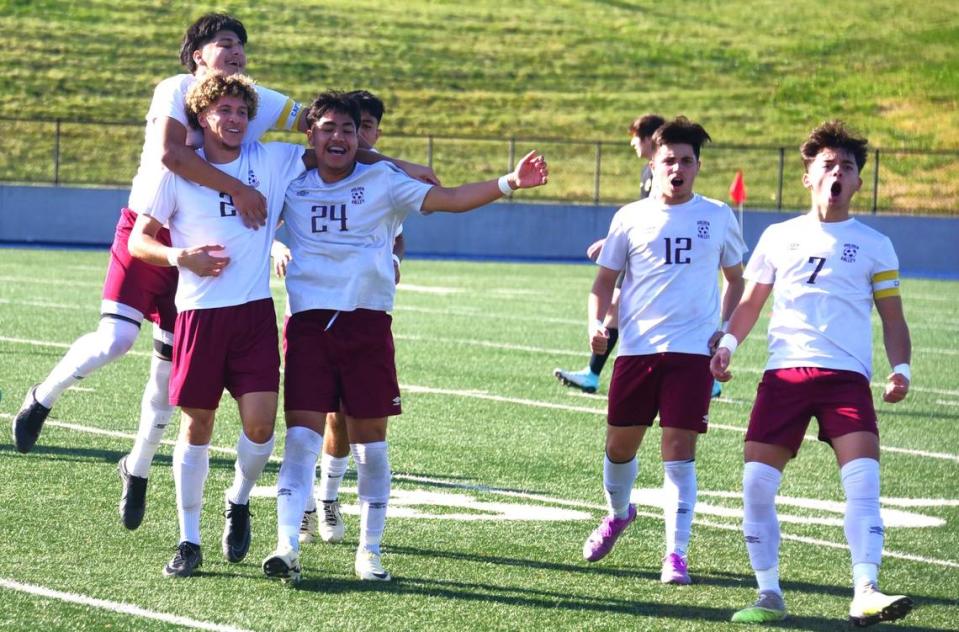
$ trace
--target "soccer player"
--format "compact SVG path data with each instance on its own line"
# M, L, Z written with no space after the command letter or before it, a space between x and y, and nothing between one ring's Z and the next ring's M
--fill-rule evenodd
M111 259L104 284L100 323L96 331L79 338L45 380L31 389L12 426L17 450L27 452L32 448L53 405L66 389L106 364L123 356L134 344L145 316L154 322L154 355L142 401L138 434L133 450L119 461L119 471L123 485L120 512L125 528L137 529L145 512L145 495L151 462L173 413L168 393L175 316L174 295L177 285L177 268L152 266L129 256L128 240L139 213L152 212L157 193L170 171L223 193L224 198L252 227L263 223L264 198L242 175L242 180L207 164L187 143L190 135L184 101L189 86L209 73L240 73L245 69L247 33L241 22L224 14L206 14L187 28L180 50L180 60L190 72L165 79L156 87L146 119L146 132L139 168L132 185L128 206L122 210L111 251ZM256 140L270 128L306 130L299 104L284 95L258 86L259 116L247 129L247 140ZM169 232L164 228L155 233L158 240L169 245ZM189 141L195 145L201 142L194 134Z
M572 371L556 368L553 375L565 385L578 388L587 393L594 393L598 388L600 375L619 337L618 304L623 278L622 273L617 279L609 311L605 317L604 323L610 337L604 353L592 353L587 367L578 371ZM653 174L650 164L653 156L652 135L666 120L658 114L647 114L634 120L629 127L630 145L636 153L638 158L644 162L640 185L640 200L647 198L651 193L653 185ZM587 256L591 261L596 262L605 240L600 239L589 246L586 252Z
M754 606L736 612L731 620L748 624L784 619L786 610L779 579L778 558L780 534L774 501L785 465L797 454L812 415L819 421L819 438L833 446L847 500L844 525L851 554L854 595L848 614L857 626L902 618L911 610L911 600L902 595L888 596L878 591L878 574L884 538L879 499L880 481L878 428L869 386L872 370L871 309L874 304L882 322L885 350L892 369L882 398L892 404L906 397L910 383L911 342L899 292L897 257L889 238L850 217L850 202L863 183L859 175L867 157L867 140L850 133L841 121L826 122L812 131L800 149L805 168L802 180L811 197L811 210L805 215L766 228L746 268L747 287L710 364L715 379L726 381L732 377L728 367L734 352L755 324L771 291L775 298L768 330L769 359L757 392L745 439L745 464L743 476L744 534L750 561L757 577L759 596Z
M250 545L249 495L271 454L279 384L279 359L275 312L269 286L269 251L287 185L305 170L304 147L287 143L243 144L248 124L257 117L257 91L245 76L210 73L191 87L186 98L191 125L204 131L202 156L214 167L257 187L267 199L267 228L255 232L242 224L228 194L179 177L167 178L151 210L138 215L128 243L131 255L156 266L177 266L181 272L176 294L177 315L173 343L173 358L170 382L170 402L182 408L183 416L173 464L181 538L173 559L163 568L166 576L190 577L201 563L200 517L215 413L224 388L236 399L242 424L233 484L226 494L227 519L222 542L224 554L231 563L243 560ZM169 224L171 245L156 238L163 225Z
M320 462L320 478L319 493L323 506L322 519L318 514L314 491L315 476L307 498L307 502L300 528L299 539L301 543L313 542L318 531L323 542L341 542L345 534L345 524L343 520L338 497L339 488L348 467L350 452L350 445L344 413L338 411L327 414L325 431L323 435L323 450ZM381 134L380 125L386 110L382 100L366 90L348 92L346 96L357 102L360 112L360 122L357 133L359 143L374 151ZM405 243L400 223L393 244L394 281L398 284L400 276L400 262L405 251Z
M299 527L322 444L327 413L343 409L354 459L357 465L361 528L354 570L362 580L387 581L392 577L382 566L380 548L390 490L390 470L386 442L387 418L401 413L390 318L396 289L391 254L396 228L410 212L464 212L490 202L518 188L539 186L547 182L547 164L535 151L525 156L513 172L498 179L448 188L423 184L384 164L364 166L355 162L360 116L356 102L341 93L322 93L308 109L309 137L318 164L289 187L284 213L293 252L286 280L291 315L284 330L286 439L277 492L278 549L262 563L266 576L296 581L300 578Z
M660 577L664 583L689 584L687 553L696 498L695 448L698 434L706 432L712 381L709 368L711 348L723 333L716 326L731 313L743 291L742 256L745 248L736 218L729 206L693 193L693 186L700 167L700 148L710 138L703 127L681 116L660 126L652 136L654 185L651 197L621 207L612 220L609 233L598 260L599 268L589 300L591 346L595 353L604 353L609 343L609 332L600 319L607 314L617 275L626 270L620 300L621 352L615 363L610 387L603 478L609 512L583 545L583 558L594 563L607 555L624 529L635 519L636 510L629 500L638 469L636 454L647 429L659 413L662 429L661 452L664 467L665 521L666 548ZM720 268L726 281L722 304L716 276Z

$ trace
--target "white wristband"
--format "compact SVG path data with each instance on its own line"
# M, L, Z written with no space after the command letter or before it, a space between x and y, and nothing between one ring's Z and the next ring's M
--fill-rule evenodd
M906 363L902 363L893 367L892 372L894 374L899 374L906 378L907 380L911 382L911 374L910 365Z
M184 251L180 248L169 248L167 252L167 260L171 267L178 267L178 261L179 255Z
M734 354L738 346L738 340L732 334L726 333L720 340L718 344L718 348L724 348L729 349L730 355Z
M605 327L602 320L597 319L592 321L591 321L588 328L590 337L593 337L599 331Z
M392 257L394 263L398 268L402 262L397 254L393 254Z
M513 190L509 183L508 175L504 175L499 178L497 182L499 189L504 196L510 195L513 191Z

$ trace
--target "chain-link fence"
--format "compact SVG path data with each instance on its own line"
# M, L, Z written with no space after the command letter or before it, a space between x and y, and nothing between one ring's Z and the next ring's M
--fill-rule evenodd
M550 186L523 192L523 200L614 205L637 199L642 165L626 142L517 138L385 135L377 147L387 154L431 165L446 185L500 176L533 147L546 155L550 165ZM52 121L0 118L0 181L68 185L128 185L135 173L143 140L143 124L138 122ZM854 211L917 214L959 214L959 151L872 148L863 172L861 193L854 198ZM760 209L799 209L807 207L810 199L801 182L802 167L797 147L717 144L704 147L696 191L723 200L736 171L743 170L748 194L745 207ZM299 142L297 135L273 132L266 139Z

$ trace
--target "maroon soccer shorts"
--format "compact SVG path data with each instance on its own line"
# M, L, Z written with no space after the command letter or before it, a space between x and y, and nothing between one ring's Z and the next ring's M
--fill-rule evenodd
M655 354L618 357L615 363L608 396L608 424L616 426L651 426L658 412L661 426L690 430L702 433L707 432L708 412L713 379L709 369L709 357L704 355L668 352Z
M867 377L853 371L803 367L766 370L757 389L757 395L752 411L745 440L781 446L797 454L811 418L816 417L819 423L819 440L831 443L831 439L853 432L869 432L878 435L877 419Z
M390 315L381 311L358 309L353 311L311 310L297 313L287 319L284 329L285 375L284 384L285 410L301 410L327 413L341 410L353 418L366 419L401 415L400 395L395 365L395 355Z
M170 404L188 408L217 409L224 387L235 399L250 392L279 392L279 344L273 299L267 298L236 306L185 311L177 316L174 337L173 359L170 380Z
M111 250L111 257L104 284L102 298L135 308L164 331L173 332L176 318L175 298L178 276L177 268L155 266L132 257L128 250L128 240L138 214L124 207L121 212ZM171 245L169 229L161 227L156 236L157 240L167 246Z

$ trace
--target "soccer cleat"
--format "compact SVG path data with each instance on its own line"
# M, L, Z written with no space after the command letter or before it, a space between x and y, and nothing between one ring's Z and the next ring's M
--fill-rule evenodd
M315 509L312 511L305 511L301 523L298 538L300 544L310 543L314 541L318 528L318 514Z
M148 479L130 474L126 467L127 456L123 456L118 463L118 471L123 488L119 505L119 511L124 527L133 531L139 527L143 519L145 511L145 497Z
M583 546L583 556L586 561L595 562L605 557L612 549L617 539L629 524L636 519L636 509L634 505L629 505L628 514L626 518L617 519L608 515L604 516L600 524L591 534Z
M599 375L592 372L588 368L578 371L566 371L558 368L553 371L554 376L566 386L571 387L575 387L586 393L595 393L599 385Z
M389 572L383 568L380 554L365 549L357 550L355 562L355 570L356 574L361 580L370 581L390 581L392 577Z
M21 408L15 417L12 426L13 439L17 452L26 453L31 450L39 437L44 422L51 410L38 402L35 397L35 391L38 385L34 385L28 392Z
M334 499L333 501L323 501L323 519L319 524L319 532L323 541L329 543L337 543L343 540L345 532L345 524L341 513L339 501Z
M722 388L721 384L718 380L714 380L712 386L711 394L711 398L716 398L722 395Z
M681 555L674 553L670 553L664 558L661 573L661 582L665 584L690 585L691 581L688 571L687 560Z
M248 551L251 540L251 533L249 504L237 504L227 500L224 515L226 519L222 539L222 550L227 560L232 563L238 563L244 559Z
M886 595L880 592L876 586L870 583L858 590L850 606L849 613L849 619L856 627L865 627L884 621L894 621L902 618L911 611L913 604L911 599L903 595Z
M265 575L269 578L279 579L284 582L289 582L294 584L299 583L301 576L301 567L298 552L288 547L280 548L275 551L263 561L262 568Z
M166 564L163 570L164 577L188 577L194 574L195 570L202 565L202 555L200 545L186 541L182 541L177 547L176 553L169 563Z
M768 590L760 592L757 600L754 605L740 610L733 614L731 621L735 623L758 624L780 621L786 618L786 609L782 595L774 591Z

